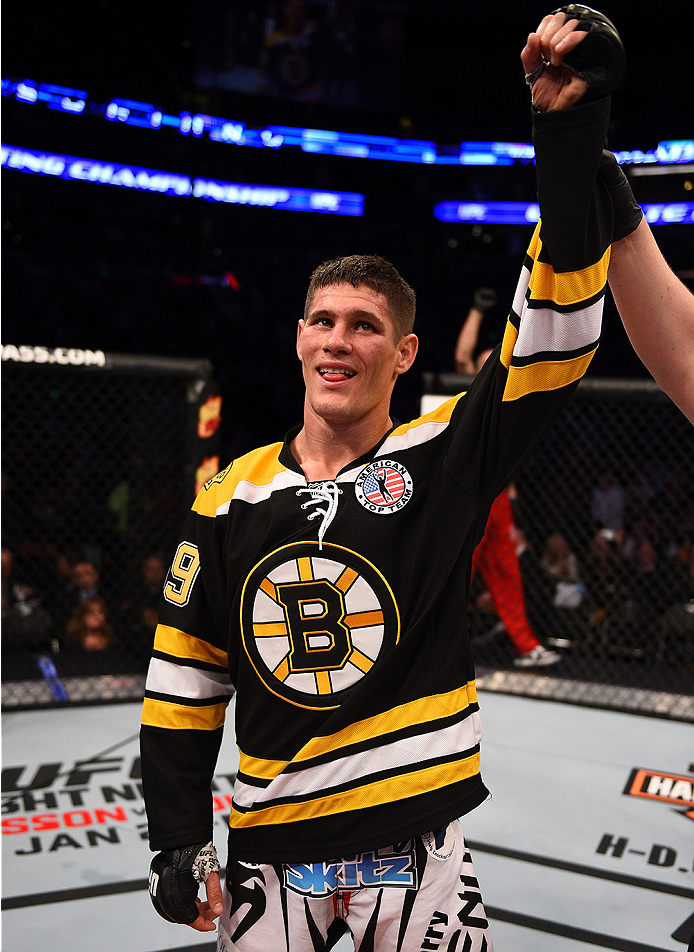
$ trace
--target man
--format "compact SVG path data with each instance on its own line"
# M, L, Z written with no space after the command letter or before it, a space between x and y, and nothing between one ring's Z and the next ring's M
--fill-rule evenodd
M607 186L596 184L609 115L609 82L599 78L601 40L622 47L608 21L584 7L572 7L579 15L569 21L563 12L545 17L521 54L532 87L539 197L543 220L531 243L502 343L477 376L470 390L406 426L391 421L389 407L393 385L415 360L414 293L390 264L377 257L350 257L323 264L313 274L296 342L306 387L303 426L280 443L252 452L209 481L196 500L168 575L143 710L142 763L151 848L161 851L151 864L150 889L156 909L167 918L210 932L223 907L212 837L211 786L227 702L236 690L236 735L241 757L230 820L226 885L218 944L219 952L308 952L329 947L345 924L360 952L413 952L432 944L478 952L492 949L484 907L458 819L489 795L479 774L479 714L465 617L471 562L492 502L564 406L596 350L612 234L612 203ZM588 37L581 76L561 64ZM196 899L198 881L207 881L207 902Z

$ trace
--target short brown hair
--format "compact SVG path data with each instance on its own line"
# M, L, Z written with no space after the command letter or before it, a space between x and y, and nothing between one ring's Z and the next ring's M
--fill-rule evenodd
M324 262L315 269L311 276L304 309L304 319L308 316L317 290L344 283L350 284L355 287L365 286L385 296L394 323L397 340L410 333L414 325L416 305L416 294L390 262L377 255L350 255Z

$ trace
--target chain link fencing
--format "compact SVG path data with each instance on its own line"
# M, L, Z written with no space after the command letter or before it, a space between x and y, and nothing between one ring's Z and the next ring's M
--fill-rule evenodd
M3 346L2 704L5 709L141 697L163 581L196 487L220 468L217 442L221 400L211 382L209 362ZM564 412L508 489L505 512L490 523L477 557L468 613L480 688L694 720L694 428L653 382L584 379ZM424 374L423 410L470 385L471 378L455 374ZM553 654L552 663L525 666L521 655L538 642Z
M212 383L209 361L136 357L75 349L2 346L3 429L2 438L3 517L2 532L2 709L142 697L163 581L196 486L220 468L215 452L221 402Z
M481 688L694 720L694 428L653 381L583 380L566 409L507 490L506 520L493 509L484 539L477 551L470 599L469 620ZM425 375L424 410L469 387L473 378L455 374ZM551 653L543 658L554 663L528 665L523 655L537 641ZM520 595L513 584L518 577Z

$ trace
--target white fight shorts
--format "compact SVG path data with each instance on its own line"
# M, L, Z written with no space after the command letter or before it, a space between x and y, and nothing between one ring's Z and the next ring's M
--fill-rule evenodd
M351 931L356 952L493 952L487 919L469 851L466 847L458 819L441 830L414 838L406 842L334 861L305 864L251 864L229 858L223 912L220 918L217 952L328 952L347 930Z

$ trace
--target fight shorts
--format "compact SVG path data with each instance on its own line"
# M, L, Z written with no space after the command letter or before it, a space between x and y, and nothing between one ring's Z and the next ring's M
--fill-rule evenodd
M458 819L435 833L422 835L395 846L362 853L336 861L301 864L251 864L232 859L228 862L223 914L220 918L217 952L329 952L348 930L358 952L493 952L487 919L470 855ZM343 938L339 948L351 948L351 941Z

